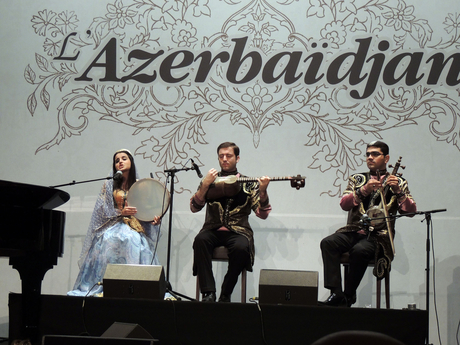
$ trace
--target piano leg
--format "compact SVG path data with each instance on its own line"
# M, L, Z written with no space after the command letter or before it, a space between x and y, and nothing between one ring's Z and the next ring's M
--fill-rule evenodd
M39 331L41 304L41 285L45 274L48 270L53 268L53 263L47 258L41 258L25 256L26 257L14 257L10 258L10 263L19 273L21 278L22 292L22 329L23 339L29 339L33 344L37 344L41 343Z

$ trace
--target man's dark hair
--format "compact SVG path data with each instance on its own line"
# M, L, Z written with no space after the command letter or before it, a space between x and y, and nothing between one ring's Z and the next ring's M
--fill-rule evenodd
M223 148L229 148L229 147L233 148L233 149L235 156L239 156L240 150L238 146L235 143L231 142L223 142L225 143L220 144L217 149L217 153L219 154L219 150Z
M373 141L367 144L367 149L370 147L376 147L380 148L382 152L385 156L389 154L389 146L385 143L381 141Z

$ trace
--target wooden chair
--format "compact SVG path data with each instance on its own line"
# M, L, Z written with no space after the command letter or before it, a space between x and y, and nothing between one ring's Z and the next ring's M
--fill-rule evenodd
M228 262L228 249L223 246L219 246L221 247L216 247L213 252L212 259L212 261L215 261ZM241 303L246 303L246 297L247 277L247 273L246 269L244 269L241 274ZM196 300L200 301L200 293L199 280L197 275L196 294Z
M381 309L381 283L384 278L385 282L385 294L386 308L390 310L390 276L388 271L382 280L376 278L377 288L376 294L377 304L376 308ZM344 267L344 281L346 282L348 277L349 269L349 253L347 252L341 255L341 263ZM374 261L372 261L367 265L373 268L375 264Z

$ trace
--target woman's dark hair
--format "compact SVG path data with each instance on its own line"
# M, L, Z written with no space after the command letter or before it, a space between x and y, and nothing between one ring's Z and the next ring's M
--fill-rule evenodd
M126 153L131 163L131 167L129 171L127 184L128 186L128 190L136 181L136 169L133 157L129 151L125 150L118 150L113 156L113 174L114 176L117 171L115 167L115 158L117 154L122 153ZM114 180L114 189L121 188L122 183L122 179L118 180Z

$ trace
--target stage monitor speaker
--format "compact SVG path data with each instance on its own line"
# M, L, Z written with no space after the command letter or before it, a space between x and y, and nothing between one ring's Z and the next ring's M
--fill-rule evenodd
M126 323L118 322L114 322L100 337L115 338L131 338L150 339L154 338L141 326L137 324Z
M164 271L162 266L152 265L109 264L108 263L103 280L103 296L111 298L140 298L158 300L163 300L165 295L166 287Z
M259 304L266 304L301 305L317 305L318 295L318 271L277 270L271 269L263 269L260 271L259 288Z
M154 339L116 338L108 338L88 336L79 336L57 335L45 335L42 340L42 345L108 345L153 345L156 343Z

